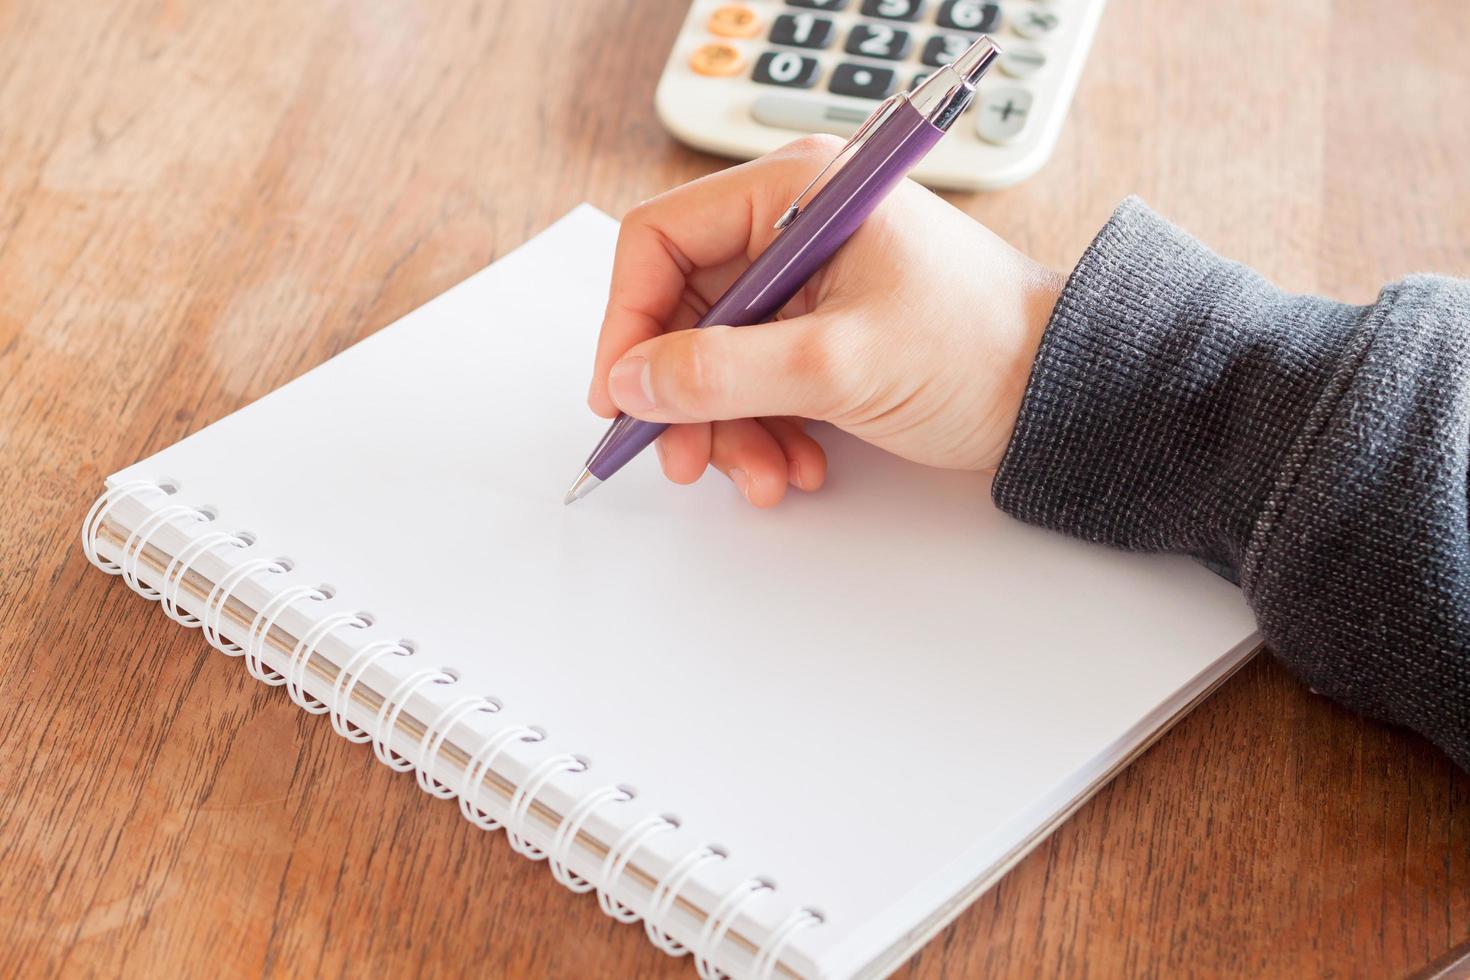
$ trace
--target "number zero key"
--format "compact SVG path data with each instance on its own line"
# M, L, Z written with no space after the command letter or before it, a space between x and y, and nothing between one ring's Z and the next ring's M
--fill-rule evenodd
M814 85L820 72L820 65L815 58L807 57L788 50L770 51L760 55L751 78L758 83L797 88L808 88Z

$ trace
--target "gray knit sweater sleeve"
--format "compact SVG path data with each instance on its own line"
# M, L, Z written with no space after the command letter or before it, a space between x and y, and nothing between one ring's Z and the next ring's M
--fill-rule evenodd
M993 486L996 504L1022 520L1126 549L1188 553L1240 584L1269 647L1308 685L1350 707L1421 732L1470 770L1470 543L1467 539L1467 458L1470 454L1470 282L1418 275L1386 287L1372 305L1357 307L1282 292L1242 265L1224 261L1132 199L1121 205L1073 271L1045 332L1013 437Z

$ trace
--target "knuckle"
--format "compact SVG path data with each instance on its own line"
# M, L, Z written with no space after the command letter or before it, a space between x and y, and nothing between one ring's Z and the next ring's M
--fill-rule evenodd
M687 411L702 411L719 403L725 381L725 373L721 367L723 360L716 349L722 339L719 332L730 328L716 328L681 330L675 335L678 339L675 345L674 369L670 378L670 396L675 405Z
M820 160L823 164L834 155L843 146L843 141L837 137L829 134L807 134L792 141L781 149L782 154L804 163L809 163Z
M638 203L626 212L620 224L618 240L620 245L626 243L652 222L658 200L656 197L646 199Z
M849 335L832 324L819 324L804 332L800 338L790 346L786 371L807 394L814 410L833 412L844 397L856 384L859 364Z

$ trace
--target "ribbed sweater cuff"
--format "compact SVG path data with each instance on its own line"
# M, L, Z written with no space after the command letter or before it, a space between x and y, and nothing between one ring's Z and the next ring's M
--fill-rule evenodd
M1131 198L1121 204L1071 274L1043 337L1014 433L992 488L997 505L1019 519L1115 547L1190 553L1236 580L1255 525L1290 447L1351 342L1362 309L1284 294L1243 266L1223 260Z

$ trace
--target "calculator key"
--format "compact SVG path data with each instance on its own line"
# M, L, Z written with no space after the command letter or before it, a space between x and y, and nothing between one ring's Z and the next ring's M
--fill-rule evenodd
M751 114L756 121L769 126L801 132L820 132L849 137L866 120L870 112L869 108L861 108L818 101L809 95L793 96L778 94L766 94L756 98L751 106Z
M1044 53L1034 49L1021 48L1008 50L999 59L998 65L1003 73L1017 79L1025 79L1034 76L1045 66L1046 58Z
M834 69L829 85L830 90L837 94L874 99L884 99L893 92L896 80L896 73L890 69L850 63L839 63Z
M731 45L717 42L705 44L694 50L690 57L690 66L696 73L711 76L726 76L733 75L741 71L745 64L745 59L739 50Z
M971 40L963 35L943 34L931 37L925 44L920 56L923 64L933 67L941 67L951 63L971 45Z
M854 27L849 34L845 47L847 53L892 60L902 60L908 53L911 46L911 35L906 31L882 24L861 24Z
M866 16L911 22L917 20L924 6L924 0L862 0L861 13Z
M977 118L977 132L982 139L995 144L1005 144L1015 139L1026 126L1032 104L1032 93L1022 88L1001 88L987 91L980 99Z
M713 34L724 37L747 38L755 36L759 31L761 26L759 17L750 7L737 3L721 5L712 12L707 22L707 29Z
M799 88L808 88L815 84L820 70L818 62L813 58L804 56L792 51L772 51L762 54L758 60L752 75L753 80L760 83Z
M1001 17L1000 7L997 3L978 0L945 0L938 11L937 22L940 27L979 33L987 33L995 31L999 25Z
M787 0L787 5L792 7L830 11L840 11L846 8L849 0Z
M1060 21L1058 15L1048 9L1032 8L1017 16L1012 26L1017 34L1028 40L1038 40L1052 33L1059 25Z
M831 42L835 33L833 22L829 19L808 13L778 15L773 23L769 38L772 43L784 45L816 49L826 48Z

